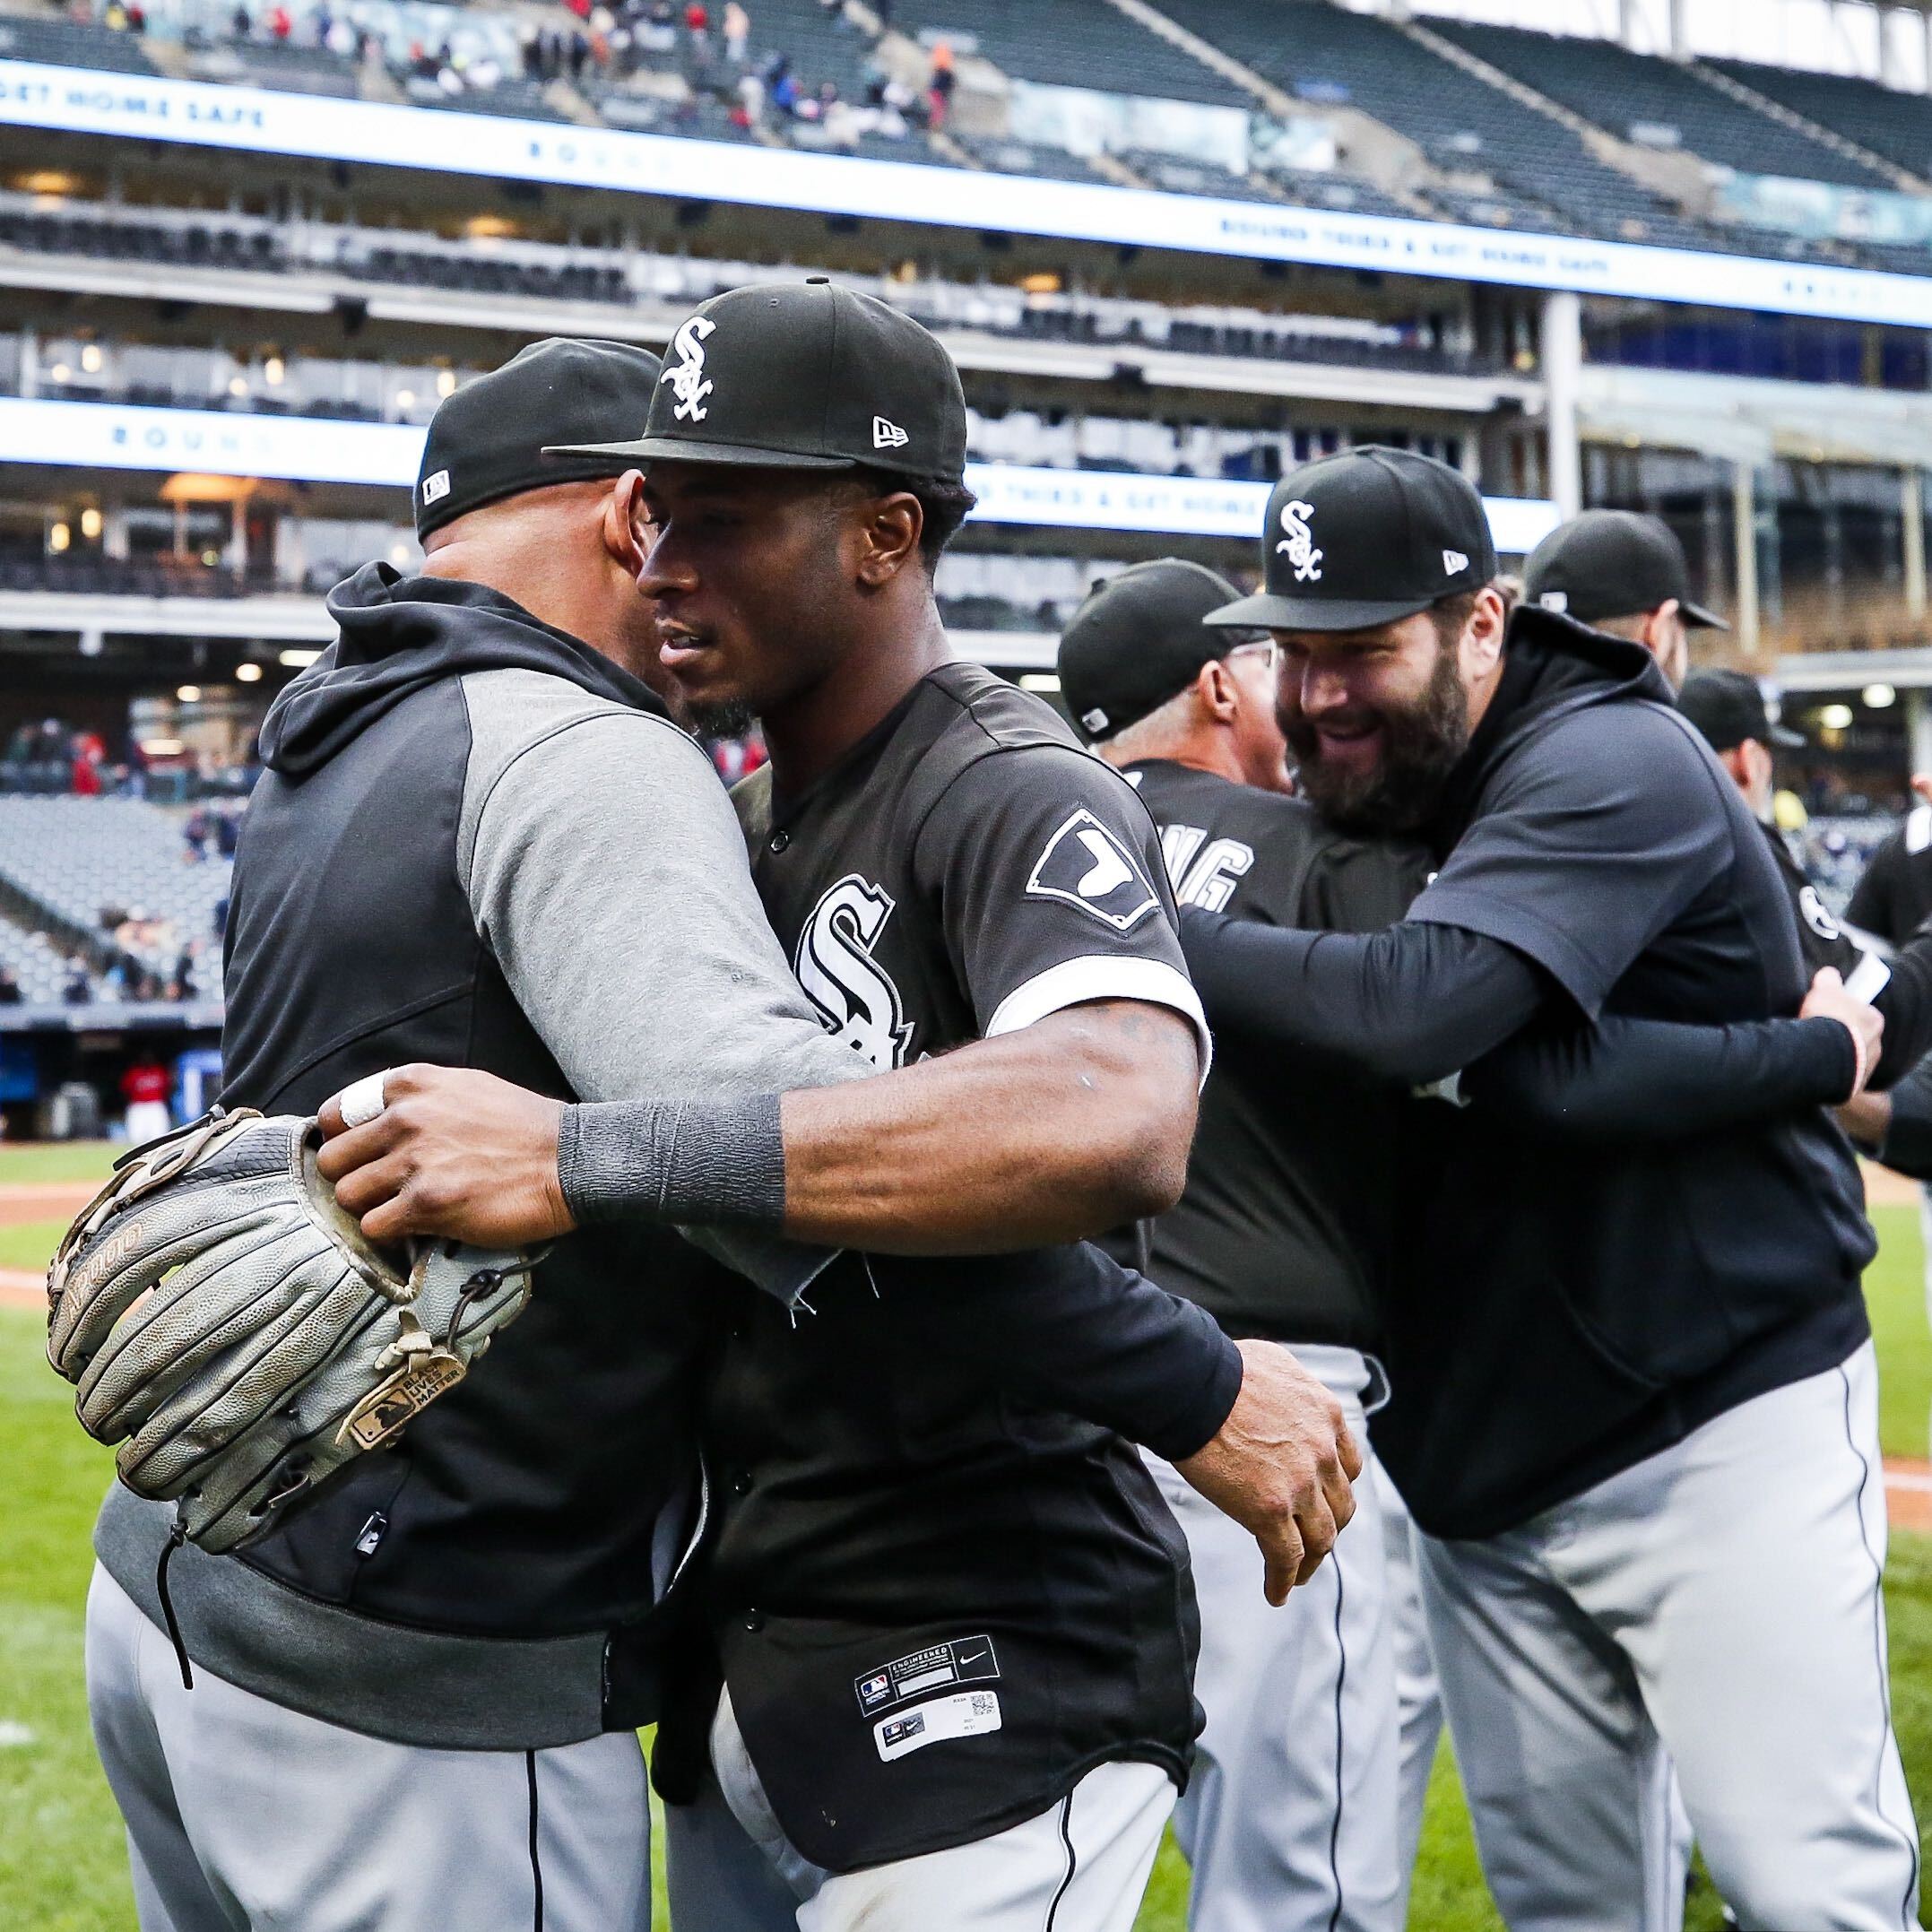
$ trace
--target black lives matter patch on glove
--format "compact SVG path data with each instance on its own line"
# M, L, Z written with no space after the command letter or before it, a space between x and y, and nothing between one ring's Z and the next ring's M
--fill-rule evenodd
M955 1640L912 1653L854 1680L854 1689L862 1714L870 1717L907 1699L954 1685L998 1679L1001 1674L992 1638L982 1635Z

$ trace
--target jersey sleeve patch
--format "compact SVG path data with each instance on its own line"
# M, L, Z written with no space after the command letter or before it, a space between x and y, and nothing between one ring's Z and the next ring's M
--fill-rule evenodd
M1088 809L1081 807L1070 813L1050 836L1027 881L1027 897L1064 902L1078 907L1113 931L1125 933L1159 908L1159 898L1135 853Z

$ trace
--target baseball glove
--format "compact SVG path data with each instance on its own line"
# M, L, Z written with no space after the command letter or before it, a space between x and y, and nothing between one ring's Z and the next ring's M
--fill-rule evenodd
M526 1306L536 1256L420 1243L406 1269L367 1241L315 1168L320 1135L311 1119L217 1110L178 1132L133 1151L68 1231L48 1270L49 1362L77 1388L76 1415L92 1437L117 1445L119 1478L142 1497L178 1501L178 1532L211 1552L230 1550L264 1535L345 1461L392 1441L411 1419L463 1378L494 1333Z

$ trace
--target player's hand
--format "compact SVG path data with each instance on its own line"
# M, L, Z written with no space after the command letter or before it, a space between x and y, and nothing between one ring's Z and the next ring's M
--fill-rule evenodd
M1910 786L1914 794L1923 802L1932 803L1932 773L1914 773L1910 778Z
M338 1201L372 1241L391 1244L408 1235L438 1236L497 1249L531 1246L567 1232L575 1226L559 1181L558 1149L563 1105L479 1070L413 1064L388 1070L383 1084L384 1110L360 1126L345 1125L337 1096L325 1103L317 1118L327 1140L317 1156L318 1172L334 1185Z
M1875 1008L1849 995L1838 971L1826 966L1815 975L1800 1009L1800 1018L1828 1018L1838 1020L1851 1033L1857 1053L1856 1076L1847 1101L1861 1095L1878 1063L1884 1034L1884 1018Z
M1312 1575L1355 1512L1351 1481L1360 1475L1364 1461L1336 1397L1279 1345L1247 1339L1237 1344L1243 1358L1243 1380L1235 1405L1219 1433L1203 1449L1177 1465L1181 1474L1199 1492L1255 1536L1265 1559L1265 1592L1270 1604L1280 1607L1291 1589Z

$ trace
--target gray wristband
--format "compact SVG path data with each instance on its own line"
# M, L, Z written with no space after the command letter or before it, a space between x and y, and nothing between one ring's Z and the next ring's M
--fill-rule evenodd
M775 1228L783 1224L785 1201L784 1158L778 1095L765 1095L727 1103L625 1101L581 1104L565 1109L559 1138L559 1176L565 1200L579 1225L640 1218L675 1224L749 1224Z

